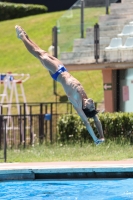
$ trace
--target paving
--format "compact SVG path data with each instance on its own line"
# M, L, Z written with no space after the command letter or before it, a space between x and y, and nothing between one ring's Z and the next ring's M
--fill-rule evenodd
M69 162L41 162L19 163L0 163L0 181L11 180L25 180L46 179L63 179L68 178L66 179L85 178L133 178L133 159L126 159L128 160L114 161L84 161L78 162L80 161L73 162L75 161Z

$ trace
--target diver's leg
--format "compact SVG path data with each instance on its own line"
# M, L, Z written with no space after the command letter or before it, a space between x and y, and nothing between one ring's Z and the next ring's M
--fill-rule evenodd
M47 53L43 50L33 42L30 40L28 36L25 32L20 26L16 25L15 27L17 35L18 38L22 40L28 51L33 55L40 60L41 56L45 54L43 53Z

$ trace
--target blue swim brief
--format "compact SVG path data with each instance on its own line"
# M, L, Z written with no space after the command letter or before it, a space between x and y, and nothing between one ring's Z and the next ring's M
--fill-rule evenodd
M63 72L67 71L67 70L63 65L59 65L58 67L58 71L57 71L53 74L51 76L56 82L57 80L57 78L59 75L60 74Z

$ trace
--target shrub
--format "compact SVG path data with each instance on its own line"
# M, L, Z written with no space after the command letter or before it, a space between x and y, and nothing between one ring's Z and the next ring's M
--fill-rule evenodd
M66 143L70 142L74 142L79 140L80 136L80 132L79 127L80 129L79 123L78 125L79 121L78 116L70 114L68 115L62 115L59 119L58 123L57 123L59 135L58 133L58 141L62 142L63 143L68 142Z
M105 113L101 114L101 113L98 115L100 120L102 124L103 130L105 137L105 138L112 139L120 137L128 138L132 136L133 134L133 113L124 113L118 112L120 113L115 112L117 113ZM92 139L82 121L78 115L74 115L70 114L68 115L64 115L60 117L57 124L58 128L58 135L57 137L59 142L63 143L68 142L77 142L81 141L85 142L91 139L92 142ZM90 123L97 136L98 134L98 133L94 123L93 119L89 119Z
M23 4L19 4L3 2L0 2L0 21L11 19L19 18L28 16L33 15L44 13L48 12L47 11L47 7L46 7L42 5Z

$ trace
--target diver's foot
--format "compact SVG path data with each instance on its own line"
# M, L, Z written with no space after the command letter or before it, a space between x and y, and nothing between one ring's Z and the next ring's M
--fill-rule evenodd
M16 25L15 27L17 35L18 38L20 39L24 38L22 37L26 35L26 34L22 28L20 26Z
M99 145L105 141L105 139L103 138L99 139L98 138L95 142L96 145Z

